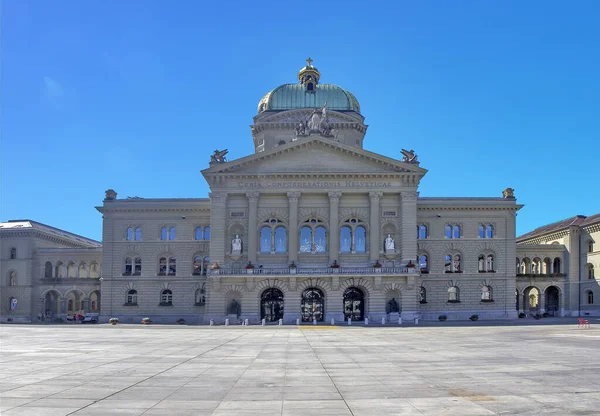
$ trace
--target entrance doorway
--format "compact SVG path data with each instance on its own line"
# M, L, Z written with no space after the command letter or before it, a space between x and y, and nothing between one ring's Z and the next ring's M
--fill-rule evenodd
M302 292L301 306L302 322L311 322L316 319L319 323L324 320L324 294L320 289L314 288L308 288Z
M546 311L553 316L556 316L559 306L559 292L558 288L554 286L551 286L546 289Z
M346 320L349 318L356 321L364 321L364 296L363 292L359 289L354 287L349 287L344 293L344 316Z
M283 319L284 309L284 296L281 290L275 288L271 288L264 291L261 297L261 319L264 319L268 322L274 322Z

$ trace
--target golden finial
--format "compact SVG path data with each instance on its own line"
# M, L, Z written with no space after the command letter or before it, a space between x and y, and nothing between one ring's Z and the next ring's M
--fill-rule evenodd
M313 66L311 65L313 61L309 56L306 60L306 61L308 65L309 66Z

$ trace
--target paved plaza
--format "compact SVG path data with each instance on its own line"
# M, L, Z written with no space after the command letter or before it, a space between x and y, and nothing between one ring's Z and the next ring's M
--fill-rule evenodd
M478 322L470 326L437 323L416 327L347 327L307 326L227 327L143 325L68 325L28 326L6 325L1 327L0 405L2 415L252 415L409 415L578 414L600 415L600 323L589 329L578 329L576 324L542 325L491 325Z

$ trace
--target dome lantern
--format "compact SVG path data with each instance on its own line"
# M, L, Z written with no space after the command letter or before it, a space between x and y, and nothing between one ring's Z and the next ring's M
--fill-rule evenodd
M313 61L310 57L306 59L307 65L300 70L298 74L298 79L302 85L306 88L306 91L314 91L315 87L318 83L320 78L320 73L312 64Z

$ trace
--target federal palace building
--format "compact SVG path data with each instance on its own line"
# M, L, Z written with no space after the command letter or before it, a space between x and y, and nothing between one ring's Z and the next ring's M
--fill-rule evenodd
M492 197L442 198L419 196L419 183L427 173L413 150L402 149L400 159L371 152L364 148L367 126L356 96L339 86L320 83L321 74L308 58L295 83L278 86L261 97L251 130L255 153L235 160L227 160L227 149L216 149L201 172L211 189L208 197L173 199L121 198L110 188L97 209L103 218L102 243L31 220L13 220L0 224L1 295L0 320L18 322L64 319L75 314L98 312L103 322L114 316L127 324L148 316L155 322L216 323L233 321L297 323L363 321L398 323L398 319L467 319L475 313L482 319L516 319L519 313L548 313L555 316L600 315L600 290L595 272L600 266L600 215L576 216L516 237L516 214L520 207L510 187Z

